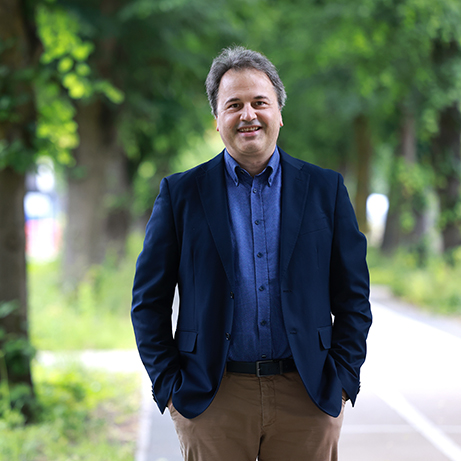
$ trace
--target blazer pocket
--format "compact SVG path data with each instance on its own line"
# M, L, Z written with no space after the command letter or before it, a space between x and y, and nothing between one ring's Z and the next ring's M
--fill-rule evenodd
M332 326L326 326L328 327L324 327L318 328L319 339L321 348L323 350L327 350L331 348L332 336Z
M301 228L300 235L302 235L318 231L323 229L328 228L328 222L326 217L325 216L323 217L318 219L312 220L307 220L307 223Z
M175 337L176 344L179 350L183 352L193 352L195 348L197 337L197 332L177 330Z

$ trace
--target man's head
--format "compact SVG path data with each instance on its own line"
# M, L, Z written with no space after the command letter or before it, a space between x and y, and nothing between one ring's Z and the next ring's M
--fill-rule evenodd
M220 83L223 76L227 71L232 70L238 71L246 69L253 69L265 73L273 85L277 98L279 109L282 110L286 100L286 92L283 84L274 65L263 55L257 52L238 46L239 47L226 48L215 58L213 62L206 80L206 90L213 115L217 118L217 105Z
M214 61L207 79L207 88L208 94L216 120L218 130L229 154L244 168L253 176L263 171L275 149L280 127L283 126L281 111L286 98L285 90L274 66L261 54L239 47L225 50Z

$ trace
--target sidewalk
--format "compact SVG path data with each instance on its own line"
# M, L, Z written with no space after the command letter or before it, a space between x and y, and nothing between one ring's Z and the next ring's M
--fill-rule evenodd
M362 370L362 389L354 409L347 407L340 445L341 461L461 461L461 370L458 365L461 354L461 324L445 317L430 314L392 297L386 289L374 286L371 297L374 320L368 342L368 358Z

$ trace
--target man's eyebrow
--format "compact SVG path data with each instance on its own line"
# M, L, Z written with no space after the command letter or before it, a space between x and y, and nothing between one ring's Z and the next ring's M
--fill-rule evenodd
M228 98L230 99L226 100L225 104L228 104L234 102L240 101L240 98L234 97L232 98Z
M235 97L231 98L228 98L230 99L226 100L225 104L227 104L240 101L242 99ZM268 96L264 95L258 95L253 98L255 100L271 99Z

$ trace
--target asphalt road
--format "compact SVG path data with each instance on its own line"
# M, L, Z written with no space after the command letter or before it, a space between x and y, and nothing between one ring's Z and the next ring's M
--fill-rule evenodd
M340 443L340 461L461 461L461 324L425 314L392 298L385 289L374 287L372 291L372 308L374 319L368 342L368 357L362 371L362 389L355 408L347 405ZM162 417L151 400L149 384L146 377L143 387L143 403L141 415L140 434L136 461L182 461L173 425L167 410Z

